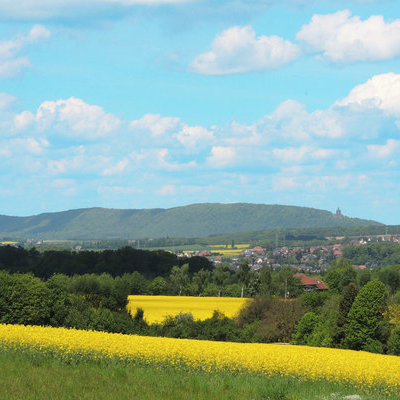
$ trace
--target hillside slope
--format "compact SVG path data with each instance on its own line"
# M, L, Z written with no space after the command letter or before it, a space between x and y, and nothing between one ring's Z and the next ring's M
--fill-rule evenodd
M242 203L226 204L204 203L166 209L121 210L117 209L93 208L72 210L26 217L14 217L0 215L0 236L9 236L21 238L63 239L135 238L182 237L202 237L214 234L230 233L244 231L289 228L380 225L375 221L344 217L337 217L328 211L304 207Z

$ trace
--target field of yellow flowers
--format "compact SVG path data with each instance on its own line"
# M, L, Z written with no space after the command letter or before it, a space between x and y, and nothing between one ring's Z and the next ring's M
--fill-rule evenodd
M74 354L81 358L87 357L117 358L125 360L139 361L146 364L165 364L192 369L199 369L211 372L226 371L241 372L253 374L291 376L306 380L317 380L321 379L353 385L367 390L383 386L388 392L400 392L400 357L345 350L286 345L268 344L216 342L116 334L60 328L0 324L0 347L11 348L34 348L44 352L48 350L66 354Z
M144 309L144 319L149 323L162 322L168 316L175 316L181 313L191 313L195 319L202 320L212 317L214 310L218 310L226 316L231 318L236 316L248 299L242 298L212 297L167 296L154 296L132 295L128 297L128 303L127 308L130 313L134 315L138 307Z

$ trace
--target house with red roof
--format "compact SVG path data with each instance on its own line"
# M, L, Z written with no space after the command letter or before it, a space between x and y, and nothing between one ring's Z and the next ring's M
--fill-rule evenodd
M306 276L304 273L295 273L294 277L299 279L300 280L304 290L307 291L322 291L327 290L329 289L327 285L321 280L319 278L311 277Z

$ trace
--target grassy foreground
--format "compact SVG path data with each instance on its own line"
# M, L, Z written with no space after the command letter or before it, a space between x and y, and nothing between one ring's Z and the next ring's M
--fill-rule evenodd
M386 395L378 393L366 394L350 386L321 381L309 382L286 377L260 377L243 374L192 372L163 367L133 365L115 361L110 362L87 360L72 365L62 360L53 358L47 354L42 355L36 351L28 352L0 349L0 399L108 399L112 398L123 399L146 400L160 399L167 400L191 400L195 399L214 400L245 400L249 399L260 400L335 400L346 399L357 400L400 399L400 395Z

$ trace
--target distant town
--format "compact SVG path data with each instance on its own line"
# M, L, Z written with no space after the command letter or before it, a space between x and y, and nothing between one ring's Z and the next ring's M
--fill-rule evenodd
M382 235L366 235L358 238L332 237L328 238L332 244L293 246L289 244L279 245L277 240L274 246L266 246L246 244L236 244L233 240L228 244L201 246L205 249L192 249L199 246L184 245L185 249L180 249L179 246L161 247L159 248L174 253L180 259L188 259L195 256L205 257L215 265L223 263L234 271L238 270L242 263L246 262L253 271L259 271L266 265L272 270L278 270L285 266L290 266L301 273L318 274L326 272L333 261L349 254L349 249L376 244L400 244L400 234L384 234ZM13 240L0 240L0 247L5 245L28 248L35 248L40 251L55 250L65 250L78 251L94 250L94 241L72 241L27 239L19 241ZM100 247L114 249L125 246L154 250L158 248L143 246L139 244L151 243L152 239L142 240L131 239L123 241L101 241ZM364 263L355 263L354 267L359 270L372 269L383 266L372 257L367 257Z

